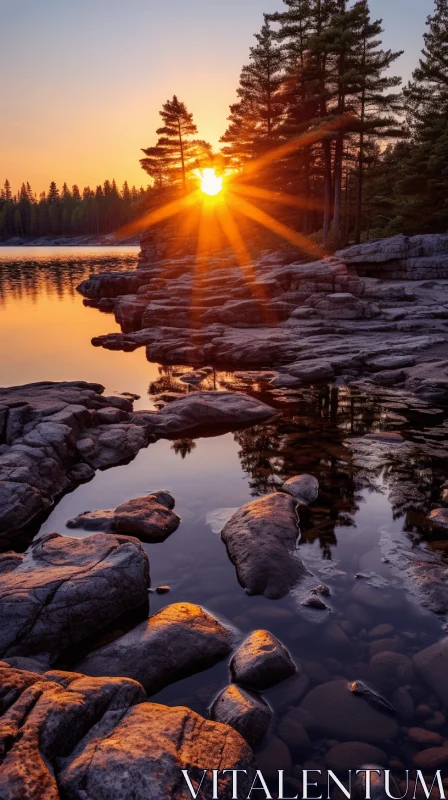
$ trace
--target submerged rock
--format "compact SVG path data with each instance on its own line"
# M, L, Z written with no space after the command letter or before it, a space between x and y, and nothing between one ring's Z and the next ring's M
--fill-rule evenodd
M308 572L295 552L298 533L296 514L296 504L292 497L282 493L274 493L253 501L239 509L224 526L221 535L232 561L235 565L240 583L250 595L262 594L271 599L281 598Z
M432 525L443 528L448 528L448 508L438 508L431 511L428 516L428 520Z
M448 638L445 638L440 641L421 651L414 655L412 660L415 668L422 679L439 699L446 709L448 709L448 683L446 677L448 673Z
M268 689L296 673L297 669L288 652L278 639L267 631L257 630L252 633L240 646L232 658L230 665L231 676L234 682L255 690L261 690Z
M232 773L221 773L225 769L246 769L249 776L240 776L242 790L248 792L256 769L250 748L238 733L228 726L206 720L187 708L176 708L145 702L145 693L138 683L124 678L110 679L87 678L75 673L51 671L41 675L19 670L0 664L0 688L3 716L0 720L1 778L1 795L6 798L26 798L30 800L58 800L62 797L126 800L131 796L136 800L145 800L149 797L168 797L178 800L188 797L188 787L182 783L181 769L188 768L193 784L199 783L205 767L219 770L218 788L220 796L228 800L232 797ZM210 772L202 784L203 792L212 793Z
M104 532L112 531L135 536L146 542L162 542L179 527L180 519L172 510L174 506L174 500L168 491L163 490L150 493L147 497L136 498L121 505L115 509L95 511L86 511L66 523L68 528L82 528L86 530L100 530Z
M281 490L289 494L300 504L308 505L317 499L319 491L319 484L317 480L314 476L306 474L302 474L289 479L281 486Z
M355 741L381 744L386 740L394 740L398 731L398 725L395 718L389 713L385 713L379 708L374 707L362 697L354 694L351 690L349 684L343 680L335 680L321 684L310 691L300 705L300 709L307 712L311 717L310 728L318 732L321 736L342 741Z
M121 637L92 652L76 665L77 669L87 675L98 676L124 676L135 679L144 686L148 694L154 694L169 684L212 666L231 652L233 639L232 632L199 606L188 603L177 603L166 607Z
M146 603L149 584L149 569L147 557L140 543L135 539L118 535L100 534L82 539L73 539L54 533L49 533L36 540L12 569L1 570L1 562L9 556L0 556L0 611L2 622L0 629L0 654L4 657L48 653L53 659L64 649L81 641L130 609L135 608Z
M229 725L237 730L251 746L256 746L264 737L268 731L272 720L272 711L269 706L260 695L246 690L236 685L231 685L222 691L214 701L210 709L210 719Z

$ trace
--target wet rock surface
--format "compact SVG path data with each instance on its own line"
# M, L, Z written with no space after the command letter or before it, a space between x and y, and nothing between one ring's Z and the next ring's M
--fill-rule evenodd
M218 662L231 652L233 641L232 632L199 606L188 603L179 603L167 606L120 638L94 651L76 665L76 669L87 675L98 676L126 676L138 681L144 686L148 694L154 694L168 684L209 667Z
M283 597L306 575L307 571L295 552L298 531L296 513L296 503L291 496L280 493L274 493L253 501L237 511L224 526L221 535L232 561L236 567L239 581L249 594L262 594L271 599Z
M401 236L349 248L330 257L308 263L285 263L281 253L258 256L252 267L256 285L244 275L231 255L215 255L213 274L197 272L195 259L188 256L180 260L154 261L154 247L143 240L140 268L136 270L134 289L131 276L121 280L125 289L120 299L110 275L99 275L81 284L79 290L94 303L102 298L114 303L115 313L124 333L96 337L93 344L115 349L146 346L148 360L202 366L210 362L241 367L267 366L279 368L279 381L321 382L341 376L348 380L354 376L370 375L383 385L400 385L430 400L448 398L447 351L448 282L446 236L427 236L410 238ZM441 353L438 364L432 353Z
M185 800L189 796L187 785L180 781L180 770L188 766L192 781L200 781L205 761L212 769L241 768L250 772L244 787L248 791L255 766L251 750L239 734L230 727L203 718L187 708L174 708L147 702L142 687L132 680L87 678L80 674L55 671L39 674L14 669L0 663L0 691L2 699L2 715L0 719L0 740L2 753L1 776L2 796L6 798L26 798L32 800L56 800L67 797L126 800L132 795L136 800L156 796ZM231 776L222 775L219 780L221 796L231 799ZM206 786L211 789L210 781L206 777Z
M67 528L80 528L93 531L114 532L135 536L146 542L162 542L179 527L180 519L172 510L175 502L169 492L163 490L150 493L147 497L136 498L122 504L115 509L111 509L96 511L87 511L68 521Z
M269 729L272 719L272 711L269 706L260 695L249 691L239 686L233 685L223 690L214 701L210 710L211 719L229 725L237 730L251 746L257 745L262 741Z
M297 669L288 652L279 640L267 631L257 630L252 633L240 646L232 658L230 664L230 670L233 681L251 689L260 690L268 689L280 682L294 675Z
M64 537L57 534L45 534L34 542L24 555L17 555L13 561L8 553L0 557L0 611L2 622L0 629L0 656L25 656L42 653L53 659L64 649L80 642L93 633L100 630L125 611L142 605L146 602L149 585L149 567L147 557L139 542L135 539L118 535L99 534L81 540Z
M319 484L316 478L312 475L302 474L304 475L295 476L289 479L282 485L281 490L292 496L300 504L308 505L317 499L319 491Z

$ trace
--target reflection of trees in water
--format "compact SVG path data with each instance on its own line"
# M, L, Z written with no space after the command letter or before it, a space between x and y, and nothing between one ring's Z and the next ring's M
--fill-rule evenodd
M30 255L30 260L26 260L26 254L19 259L12 257L9 261L7 255L0 254L0 304L4 305L9 298L20 299L24 297L29 298L35 302L40 294L44 292L50 296L56 294L60 299L66 295L73 296L79 283L90 275L100 272L119 271L133 269L136 264L136 254L119 254L115 256L110 254L103 254L99 251L98 255L90 257L82 254L82 247L78 255L58 254L50 257L34 258Z
M342 445L348 435L362 435L377 427L377 422L381 415L381 407L374 398L366 398L345 388L341 389L324 387L317 389L306 389L299 398L293 399L287 407L282 406L283 415L271 421L234 433L234 437L240 448L239 456L243 470L248 474L251 492L255 497L273 491L279 483L295 475L306 472L313 474L319 480L320 488L319 498L310 509L304 509L300 516L301 542L319 540L324 557L330 559L332 547L337 544L335 531L338 526L353 524L352 515L357 511L360 496L350 452ZM272 404L273 398L265 394L261 397Z
M184 458L194 450L197 446L196 442L192 439L188 438L182 438L174 441L173 442L170 449L174 451L176 455L180 455L183 460Z

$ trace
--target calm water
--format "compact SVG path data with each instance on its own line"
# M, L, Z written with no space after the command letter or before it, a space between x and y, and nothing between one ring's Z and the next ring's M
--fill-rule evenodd
M424 493L427 511L448 471L442 460L424 457L392 474L380 468L375 485L366 486L365 476L357 469L342 441L374 430L428 427L427 417L411 416L397 421L394 411L347 388L321 387L283 395L269 393L263 384L255 383L249 389L284 412L273 422L213 438L157 442L141 452L130 464L98 473L91 482L62 497L39 532L56 531L74 536L66 527L67 520L87 509L112 507L154 489L165 488L172 492L182 524L165 543L145 546L150 559L152 585L169 584L172 592L163 596L150 594L151 613L166 604L179 601L198 602L214 613L233 622L242 632L264 627L278 636L301 662L313 685L332 676L364 679L372 649L371 630L383 622L393 627L388 635L394 649L411 655L442 636L442 621L433 614L420 608L404 590L401 575L384 557L380 540L392 538L415 547L428 538L423 513L400 512L399 482ZM141 395L137 408L153 407L155 395L163 389L187 390L170 369L146 362L144 348L131 353L112 352L90 346L91 337L118 329L113 317L85 307L74 287L92 272L133 268L137 261L138 248L60 249L0 248L0 332L2 339L1 381L4 386L40 380L90 380L103 383L108 393L128 391ZM242 504L273 489L277 481L305 471L315 474L322 487L318 501L301 515L300 556L314 576L281 601L247 596L240 586L219 535L223 522ZM217 691L228 683L226 663L163 690L156 699L170 703L184 703L204 714ZM308 590L322 581L331 587L331 613L311 611L300 605ZM371 575L370 581L381 586L381 601L372 603L359 596L368 580L355 577L360 573ZM406 763L411 754L401 732L397 741L386 746L390 755ZM234 375L218 372L214 377L217 387L246 388ZM320 765L326 744L316 740L308 759ZM281 721L282 688L271 693L271 701ZM416 703L429 698L417 682L412 689ZM303 762L291 747L293 763ZM212 377L203 388L214 388Z

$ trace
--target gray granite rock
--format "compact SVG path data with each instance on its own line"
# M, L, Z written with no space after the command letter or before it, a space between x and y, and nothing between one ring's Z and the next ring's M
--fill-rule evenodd
M94 511L86 511L66 523L68 528L82 528L86 530L100 530L104 532L117 532L128 535L133 535L146 542L162 542L179 527L180 519L172 510L174 506L174 500L167 490L152 492L147 496L133 499L113 509Z
M9 555L0 556L0 611L2 622L0 629L0 655L4 657L47 653L54 659L63 649L78 643L116 618L125 611L146 603L149 584L149 569L147 557L140 543L135 539L118 535L99 534L82 539L73 539L54 533L36 539L25 554L19 557L13 569L1 570L1 562L6 558L10 567Z
M314 476L306 474L299 475L289 479L281 486L281 490L292 496L299 504L308 505L317 499L319 488L319 484L317 480Z
M224 526L221 535L232 561L235 565L239 581L249 595L262 594L271 599L283 597L306 575L307 571L295 552L298 533L296 513L296 503L291 496L281 493L274 493L253 501L239 509Z
M95 650L79 662L75 667L83 674L95 676L124 676L135 679L144 686L148 694L154 694L170 683L207 668L218 662L231 652L233 637L231 630L225 627L215 618L199 606L188 603L177 603L166 607L121 637Z
M270 727L272 719L272 710L259 694L254 693L235 685L227 687L216 697L210 709L210 717L214 720L229 725L237 730L249 744L253 747L259 744L265 736Z
M276 637L267 631L257 630L250 634L240 646L232 658L230 664L230 670L233 682L240 684L251 689L260 690L266 690L296 673L297 669L287 650Z

